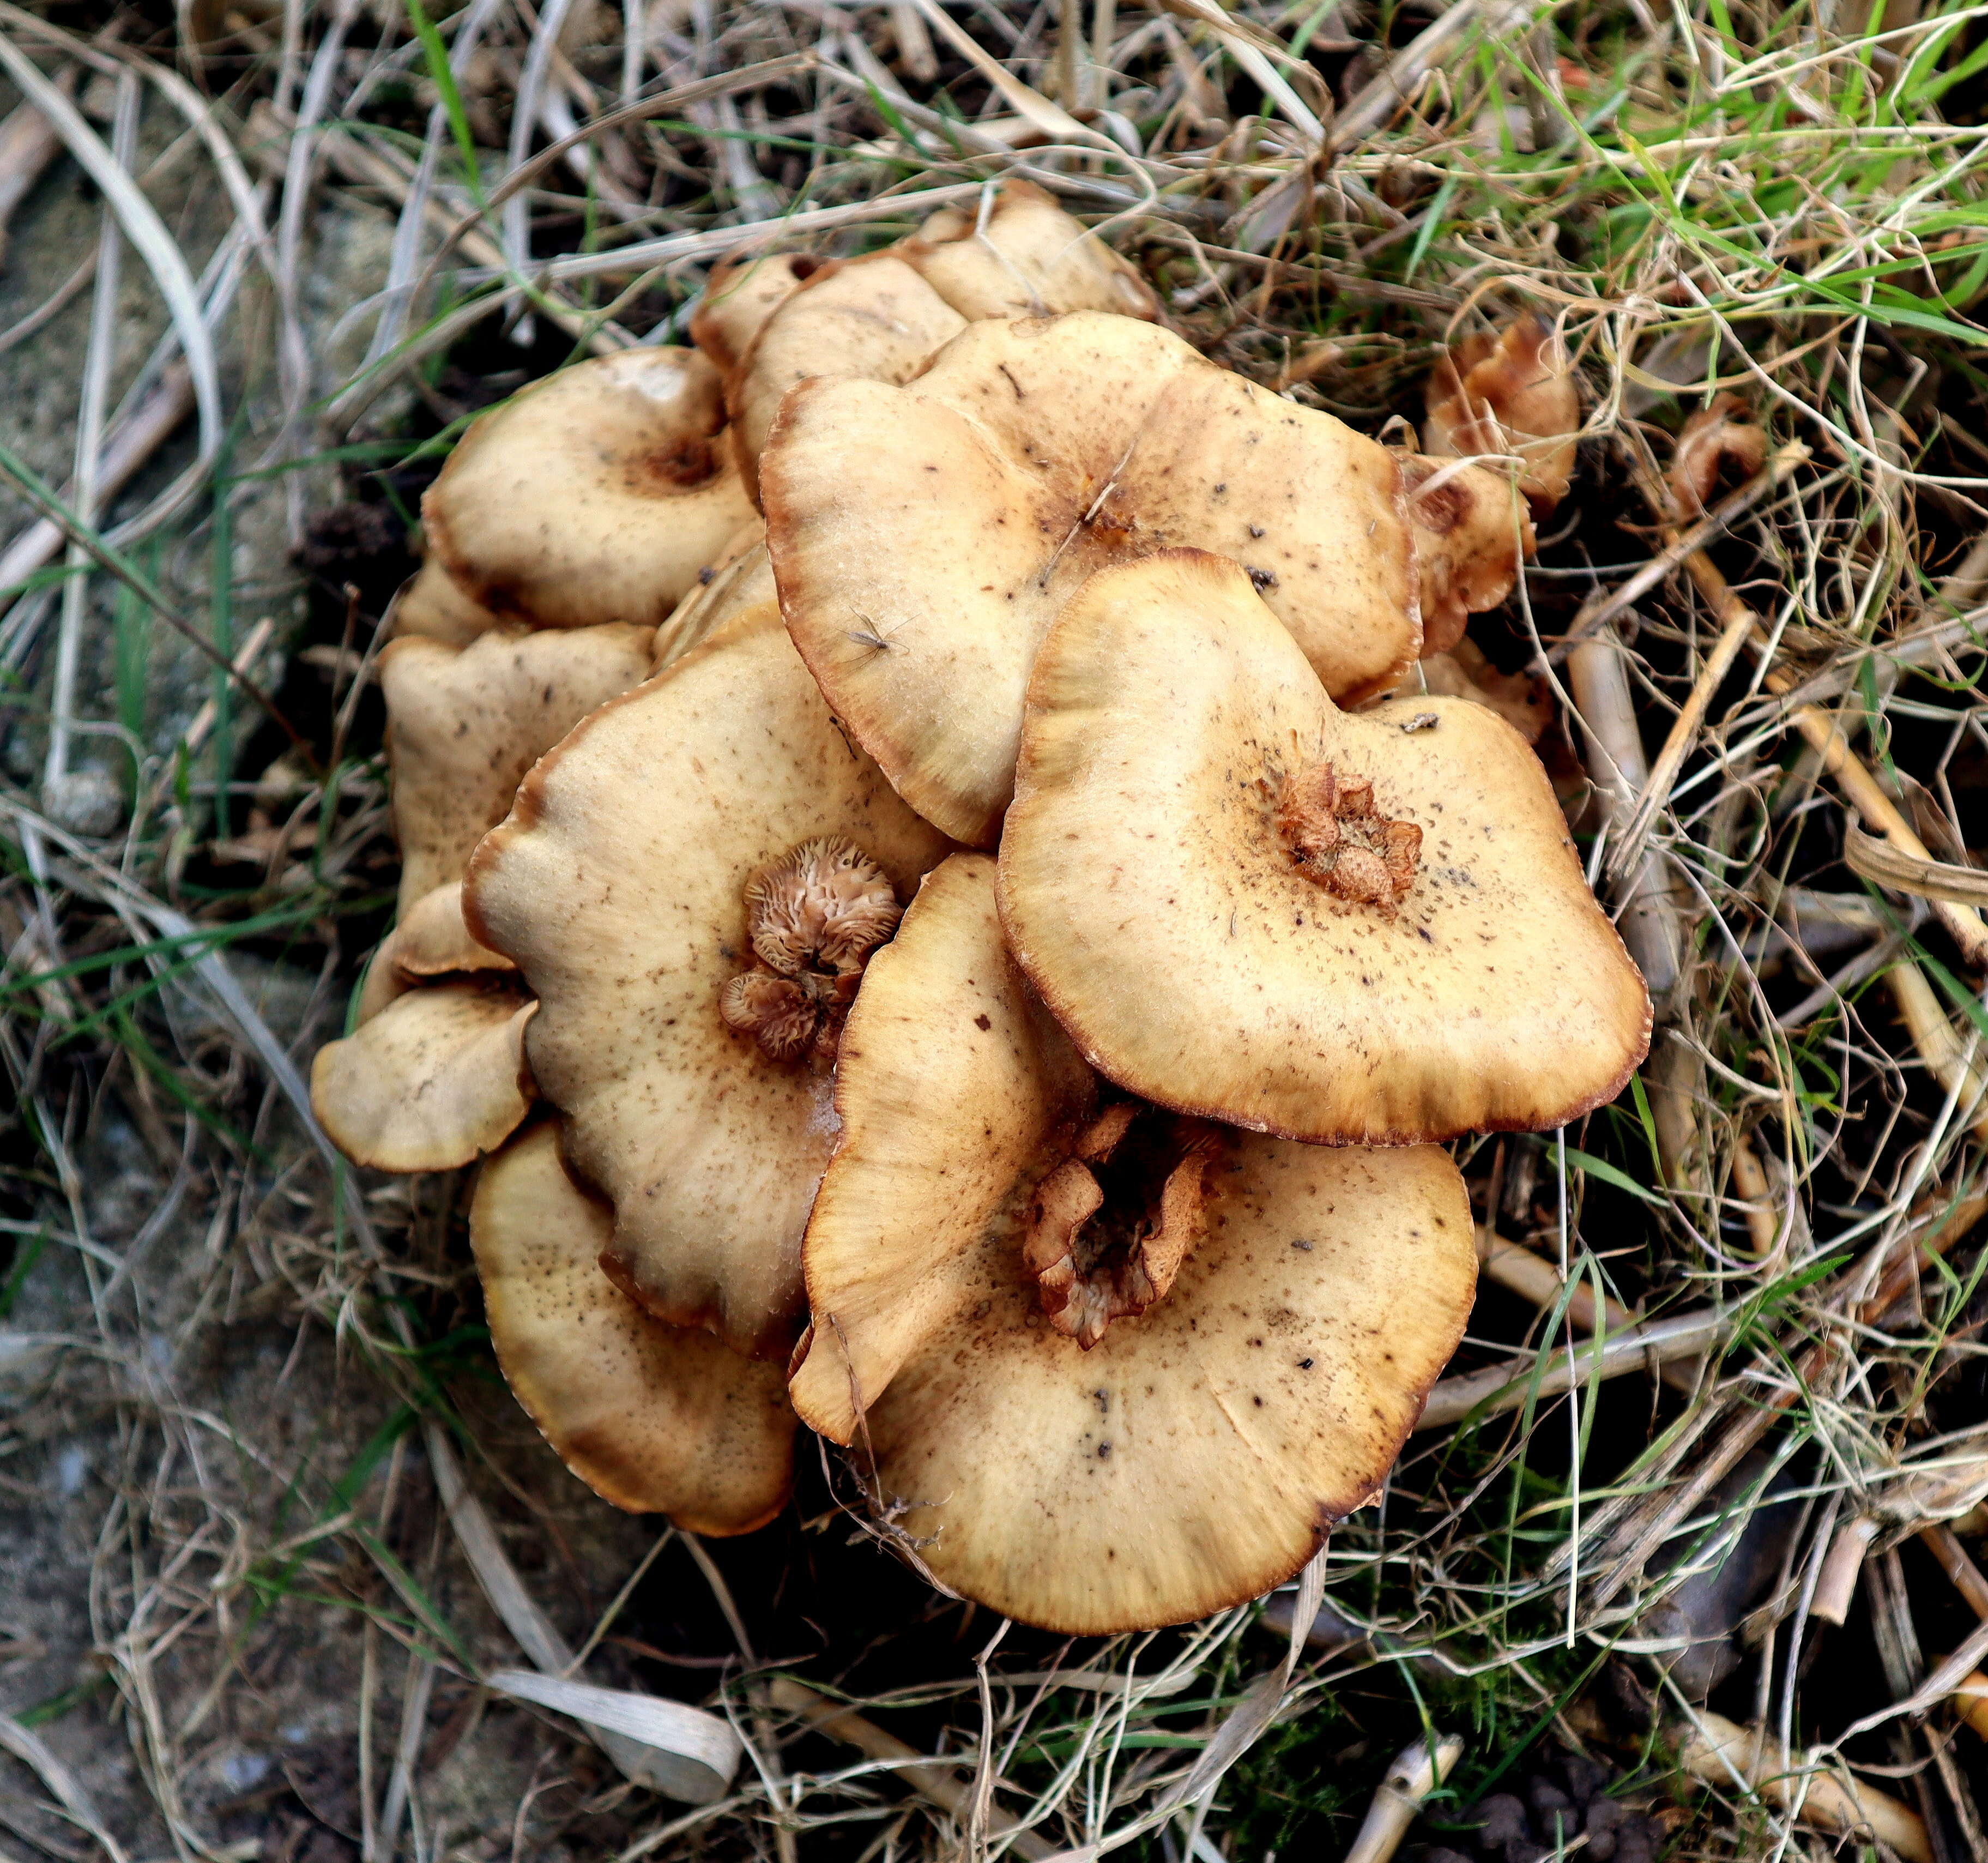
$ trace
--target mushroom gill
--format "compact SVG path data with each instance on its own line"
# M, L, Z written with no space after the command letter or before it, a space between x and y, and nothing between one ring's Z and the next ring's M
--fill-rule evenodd
M752 1036L769 1059L783 1062L805 1056L817 1070L833 1066L841 1027L870 954L894 932L902 911L888 876L874 860L843 837L811 838L752 875L745 890L750 942L760 966L731 977L722 992L719 1009L728 1026Z

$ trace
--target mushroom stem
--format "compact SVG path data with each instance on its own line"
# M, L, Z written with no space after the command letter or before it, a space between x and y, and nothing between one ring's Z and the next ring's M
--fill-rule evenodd
M1088 1351L1100 1341L1113 1318L1139 1316L1168 1293L1201 1226L1204 1175L1216 1144L1213 1129L1199 1120L1149 1118L1121 1154L1119 1146L1149 1108L1132 1101L1107 1105L1076 1138L1073 1155L1046 1175L1038 1188L1024 1244L1024 1262L1037 1283L1042 1311L1053 1326Z

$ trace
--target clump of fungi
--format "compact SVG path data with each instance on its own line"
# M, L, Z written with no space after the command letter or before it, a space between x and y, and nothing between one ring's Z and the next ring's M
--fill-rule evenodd
M1531 317L1459 346L1432 380L1425 454L1394 451L1212 363L1168 330L1140 274L1033 188L1011 183L878 253L746 255L712 273L685 350L636 351L565 370L475 424L423 503L430 555L397 604L381 671L404 877L399 921L313 1080L320 1118L355 1161L391 1171L480 1166L470 1229L499 1365L554 1449L607 1500L708 1532L747 1531L783 1503L796 1417L854 1456L893 1533L938 1580L1009 1615L1074 1633L1156 1627L1233 1604L1286 1579L1383 1480L1466 1321L1476 1270L1468 1198L1442 1141L1472 1131L1554 1127L1619 1091L1648 1043L1648 996L1586 884L1531 742L1543 702L1462 639L1469 612L1500 601L1573 468L1580 403L1557 336Z

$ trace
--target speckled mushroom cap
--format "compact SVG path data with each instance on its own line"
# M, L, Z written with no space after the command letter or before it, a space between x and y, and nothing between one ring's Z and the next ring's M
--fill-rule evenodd
M1009 794L1028 670L1043 632L1075 588L1102 565L1183 543L1220 552L1242 564L1332 692L1350 700L1384 691L1419 652L1414 555L1395 456L1327 414L1297 407L1207 361L1168 332L1127 318L1084 312L1050 320L975 323L906 388L865 381L810 382L791 395L762 467L773 564L789 631L834 708L909 802L958 840L991 844Z
M632 1512L664 1513L682 1529L711 1536L742 1533L763 1524L779 1510L790 1486L793 1418L779 1368L741 1358L705 1331L671 1327L651 1317L614 1286L598 1264L613 1228L610 1212L572 1179L560 1159L558 1121L547 1119L529 1126L482 1165L472 1206L469 1227L495 1356L513 1394L570 1470L611 1504Z
M1159 317L1158 300L1137 269L1058 207L1046 191L1025 181L1011 180L986 193L975 208L942 208L897 249L950 306L969 320L1053 315L1079 309L1109 312L1154 321Z
M759 458L783 399L796 384L809 380L857 377L894 384L907 381L921 370L935 353L965 326L965 320L897 252L888 249L863 258L826 262L767 318L731 380L727 392L735 458L748 488L756 490Z
M534 384L472 424L422 499L424 525L431 554L472 600L515 622L542 629L660 622L754 512L725 444L722 386L717 369L696 350L644 347L577 363Z
M1379 1486L1462 1330L1476 1282L1470 1213L1459 1173L1440 1149L1330 1150L1231 1131L1213 1139L1198 1232L1169 1290L1137 1317L1116 1318L1090 1350L1046 1321L1025 1256L1024 1231L1094 1098L1089 1075L1002 949L989 859L962 854L929 877L892 945L878 954L847 1026L836 1092L844 1127L809 1229L806 1259L813 1325L791 1388L803 1419L852 1448L864 1476L932 1575L996 1611L1067 1634L1100 1635L1190 1620L1258 1594L1288 1577L1315 1552L1329 1527Z
M825 262L808 255L777 254L746 256L724 262L712 269L688 327L693 342L729 381L766 321Z
M461 882L458 881L435 888L406 910L373 955L361 992L357 1019L362 1026L397 997L438 977L515 972L509 959L477 944L468 932L462 916Z
M321 1047L313 1061L311 1079L312 1107L326 1134L349 1159L362 1166L399 1174L458 1168L497 1148L529 1112L535 1091L522 1050L525 1030L536 1008L514 979L461 977L429 982L393 999L349 1036Z
M1563 343L1545 318L1527 313L1496 333L1475 334L1455 346L1440 361L1427 383L1424 451L1433 458L1509 454L1523 462L1520 483L1537 516L1544 516L1567 495L1574 468L1581 417L1577 380Z
M1543 769L1516 731L1484 706L1453 698L1394 701L1356 715L1339 712L1236 565L1197 552L1171 552L1101 573L1074 598L1044 644L1031 681L1016 796L1000 849L1002 914L1016 955L1090 1062L1128 1091L1181 1111L1320 1143L1401 1144L1487 1129L1543 1129L1564 1123L1615 1095L1647 1049L1651 1009L1642 980L1588 889Z
M486 633L459 650L425 637L393 641L380 655L377 675L386 704L394 823L404 862L399 898L404 913L438 887L460 880L475 843L508 813L518 784L530 766L598 705L641 681L649 673L653 629L619 624L566 631Z
M652 671L660 671L738 614L777 600L762 521L757 521L732 539L708 576L683 599L656 631L652 653Z
M505 625L502 619L474 600L454 582L438 560L431 556L397 592L383 627L389 637L419 636L455 647L465 647L484 633Z
M792 960L747 897L764 898L775 869L819 844L852 850L901 901L947 849L942 838L909 811L840 731L769 606L741 616L658 678L597 711L521 786L512 816L478 847L466 889L468 925L478 940L512 958L542 1003L528 1049L540 1090L567 1115L567 1157L616 1209L610 1261L620 1283L660 1318L710 1328L741 1352L784 1356L800 1324L800 1234L835 1129L830 1087L818 1048L780 1060L726 1012L741 979L774 993L831 988L830 965Z

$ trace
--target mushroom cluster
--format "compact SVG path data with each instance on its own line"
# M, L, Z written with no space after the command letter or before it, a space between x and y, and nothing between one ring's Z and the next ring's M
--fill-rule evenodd
M1580 407L1552 333L1531 320L1457 354L1432 385L1427 453L1396 451L1215 365L1168 330L1139 275L1035 188L1012 183L863 258L756 255L713 272L684 351L645 350L568 369L475 424L424 502L430 551L384 660L402 911L362 990L355 1033L320 1054L313 1083L326 1128L357 1161L396 1170L482 1162L472 1235L501 1366L554 1449L607 1499L710 1531L746 1530L780 1504L796 1417L847 1450L886 1533L935 1581L1016 1618L1074 1634L1184 1621L1280 1583L1382 1482L1462 1332L1475 1290L1472 1219L1446 1139L1564 1124L1619 1091L1648 1043L1644 985L1592 897L1523 725L1535 710L1460 640L1467 614L1503 599L1570 470Z

